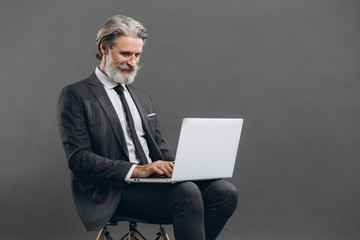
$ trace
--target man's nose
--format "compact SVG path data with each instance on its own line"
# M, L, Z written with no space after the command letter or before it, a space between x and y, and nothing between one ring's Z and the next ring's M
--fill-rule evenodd
M133 56L127 61L127 64L131 66L133 68L135 68L136 67L138 63L136 58L137 57Z

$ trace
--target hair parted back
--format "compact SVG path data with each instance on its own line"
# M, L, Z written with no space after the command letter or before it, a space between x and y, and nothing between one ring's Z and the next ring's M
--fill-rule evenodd
M97 35L96 41L99 53L95 54L97 59L101 60L103 54L100 48L101 42L106 42L111 49L117 41L118 37L123 36L128 36L137 37L141 38L144 42L147 38L147 32L143 25L139 22L129 17L121 15L116 15L109 18L101 27Z

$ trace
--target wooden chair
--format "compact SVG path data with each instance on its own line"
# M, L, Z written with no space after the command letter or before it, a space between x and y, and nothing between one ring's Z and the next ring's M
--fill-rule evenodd
M137 228L137 223L156 224L158 224L160 227L159 231L156 236L155 240L160 240L158 239L166 240L170 240L166 232L164 227L162 225L172 224L172 222L171 218L144 218L124 217L120 217L116 216L118 217L113 217L106 226L101 229L96 240L115 240L111 237L110 236L110 232L109 232L107 227L110 226L116 226L118 222L123 221L128 221L129 223L129 231L119 240L126 240L124 239L133 240L139 240L139 237L144 240L146 240L146 238L141 234Z

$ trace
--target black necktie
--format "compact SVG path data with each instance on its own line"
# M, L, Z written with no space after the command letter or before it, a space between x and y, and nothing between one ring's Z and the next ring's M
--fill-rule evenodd
M127 102L123 91L124 91L123 87L120 85L114 87L114 89L120 96L121 101L125 110L127 122L130 130L130 134L132 138L135 148L137 154L140 159L141 164L146 165L144 164L148 164L147 158L142 147L137 134L136 135L136 131L134 121L132 116L130 110L129 106Z

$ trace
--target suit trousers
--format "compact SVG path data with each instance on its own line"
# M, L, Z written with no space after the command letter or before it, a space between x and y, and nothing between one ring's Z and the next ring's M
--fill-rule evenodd
M122 197L114 215L122 216L172 218L175 238L178 240L209 240L216 239L227 221L236 209L238 198L238 194L236 189L230 182L223 180L205 180L207 181L182 182L173 184L163 183L137 183L127 184L122 193Z

